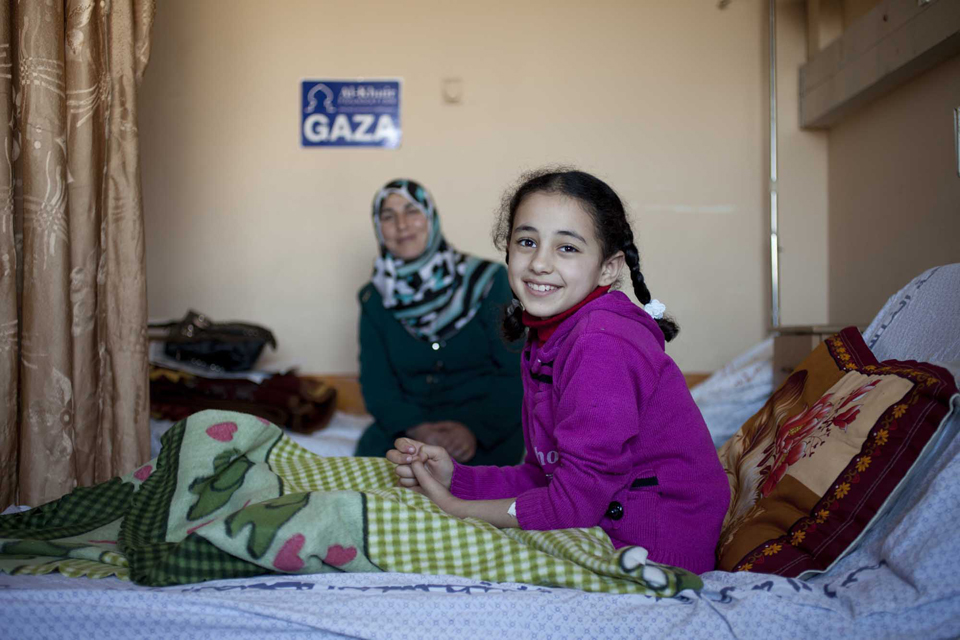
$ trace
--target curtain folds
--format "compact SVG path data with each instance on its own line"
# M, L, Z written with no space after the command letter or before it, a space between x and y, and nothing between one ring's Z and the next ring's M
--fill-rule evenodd
M17 2L0 2L0 134L4 144L0 161L0 508L12 503L36 505L56 498L80 485L89 485L126 472L149 457L145 265L137 119L137 89L149 58L149 37L155 11L154 0L74 0Z

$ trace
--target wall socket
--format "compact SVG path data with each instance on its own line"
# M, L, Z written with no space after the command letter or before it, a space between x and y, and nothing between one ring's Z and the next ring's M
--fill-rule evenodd
M463 99L463 82L462 78L456 77L445 77L441 79L441 92L443 101L448 104L460 104Z

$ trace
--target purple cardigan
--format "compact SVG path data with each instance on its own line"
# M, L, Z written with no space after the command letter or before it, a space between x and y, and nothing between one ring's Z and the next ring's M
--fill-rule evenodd
M655 321L620 292L610 292L584 306L560 325L544 346L529 340L521 361L524 390L522 421L527 454L523 463L512 467L469 467L456 464L450 491L462 499L515 498L520 528L539 530L602 526L616 547L639 545L646 548L652 561L678 566L700 574L715 568L715 548L729 500L729 485L707 429L676 364L664 352L664 337Z

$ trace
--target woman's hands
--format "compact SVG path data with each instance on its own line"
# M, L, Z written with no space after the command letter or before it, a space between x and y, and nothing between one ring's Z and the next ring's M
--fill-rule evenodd
M441 422L423 423L412 428L407 432L414 440L444 448L458 462L464 463L472 459L476 453L477 443L475 435L464 424L453 421L439 421Z

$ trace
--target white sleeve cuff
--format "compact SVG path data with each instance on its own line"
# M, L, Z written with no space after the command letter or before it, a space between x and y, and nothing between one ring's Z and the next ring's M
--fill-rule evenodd
M516 501L514 501L510 506L507 511L507 513L515 518L517 517L516 510Z

